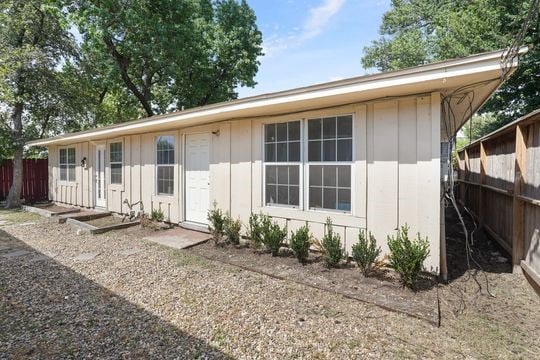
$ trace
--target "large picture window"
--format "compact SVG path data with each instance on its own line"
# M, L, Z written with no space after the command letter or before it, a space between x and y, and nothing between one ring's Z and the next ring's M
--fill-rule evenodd
M343 116L308 119L308 154L309 180L309 208L334 210L347 212L351 212L351 170L353 154L353 136L352 115Z
M156 143L156 171L157 193L161 195L174 195L174 173L175 151L175 136L158 136Z
M120 142L110 143L109 151L110 179L110 184L122 184L122 172L123 160L122 143Z
M59 153L60 181L70 181L72 182L76 180L75 167L76 169L75 154L75 148L64 148L60 149Z
M301 125L300 121L287 122L270 124L266 124L264 128L264 149L265 171L265 205L280 205L300 207L300 176L301 154Z

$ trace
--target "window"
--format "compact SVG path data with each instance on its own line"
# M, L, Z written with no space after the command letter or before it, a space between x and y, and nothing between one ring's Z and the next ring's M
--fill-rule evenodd
M300 207L300 175L301 153L301 127L300 121L294 121L281 123L266 124L264 128L264 148L265 170L265 205L283 205L296 207Z
M351 212L351 175L352 153L352 115L329 117L308 120L308 155L309 177L309 208L334 210Z
M120 142L110 143L109 159L110 169L110 184L122 184L122 170L123 162L122 143Z
M156 144L156 150L157 158L156 156L157 169L156 173L157 187L157 193L164 195L174 195L174 161L175 136L158 136Z
M64 148L59 150L60 159L59 163L60 169L60 180L63 181L72 181L72 182L76 180L75 171L76 164L75 159L75 148Z

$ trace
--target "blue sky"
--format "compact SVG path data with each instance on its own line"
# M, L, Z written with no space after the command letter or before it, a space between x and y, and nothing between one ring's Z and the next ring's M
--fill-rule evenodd
M253 88L239 88L239 97L243 97L283 90L366 74L360 62L364 46L369 45L370 41L379 38L378 31L383 15L390 7L390 0L370 0L366 1L348 0L247 0L257 16L257 24L263 35L263 46L265 54L260 60L261 64L255 80L259 83Z

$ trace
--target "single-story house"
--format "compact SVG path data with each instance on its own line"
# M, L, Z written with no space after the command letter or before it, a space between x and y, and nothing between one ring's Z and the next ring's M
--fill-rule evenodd
M90 130L29 142L49 148L49 196L54 202L123 213L128 211L125 199L130 203L142 201L145 211L161 208L167 220L173 223L206 225L207 212L215 201L220 208L247 224L250 214L263 212L288 225L291 231L307 222L315 236L322 237L326 218L330 216L347 249L356 241L359 229L366 229L374 234L384 251L387 235L395 233L398 226L408 224L412 234L419 232L429 239L431 252L425 266L434 272L444 271L444 250L441 257L441 223L442 219L441 192L448 157L444 144L493 93L518 64L518 57L501 69L502 50L397 71L353 78L215 104Z

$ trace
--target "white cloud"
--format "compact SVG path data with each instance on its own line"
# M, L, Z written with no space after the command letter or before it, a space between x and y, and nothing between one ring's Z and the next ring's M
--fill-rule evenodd
M310 8L308 17L305 20L302 27L294 27L292 32L284 36L272 35L265 39L263 45L263 50L266 56L269 57L287 49L292 47L296 47L300 45L304 42L321 34L330 21L339 11L345 2L345 0L324 0L320 5Z
M311 8L309 12L310 14L304 24L302 36L303 39L309 39L314 37L320 34L324 29L333 16L337 14L343 5L346 0L325 0L324 3L316 7Z

